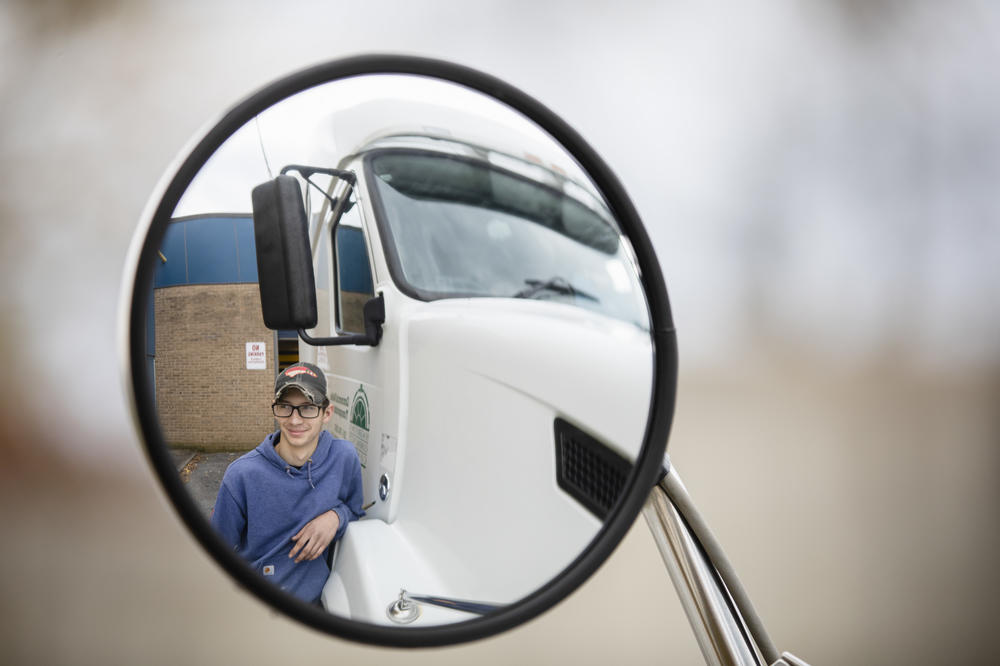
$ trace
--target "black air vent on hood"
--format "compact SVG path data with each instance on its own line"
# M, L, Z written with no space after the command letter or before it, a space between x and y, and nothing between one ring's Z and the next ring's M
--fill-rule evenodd
M591 436L558 417L554 423L556 454L557 482L560 487L601 520L605 518L619 497L632 465L625 459Z

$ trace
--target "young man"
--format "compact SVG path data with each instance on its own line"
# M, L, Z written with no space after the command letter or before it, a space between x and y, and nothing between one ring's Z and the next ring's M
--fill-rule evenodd
M325 554L331 543L343 536L349 522L362 516L362 480L359 460L353 445L349 441L334 438L324 427L332 415L324 373L312 363L298 363L284 370L275 381L273 411L280 429L269 435L254 449L233 462L225 472L211 519L212 524L226 542L247 559L256 570L286 591L308 602L317 602L330 572Z

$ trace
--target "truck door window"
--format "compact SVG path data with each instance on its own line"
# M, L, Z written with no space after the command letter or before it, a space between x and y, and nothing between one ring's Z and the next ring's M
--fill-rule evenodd
M359 207L351 204L349 209L345 211L335 229L334 245L335 249L337 282L336 297L336 322L339 330L353 333L364 332L363 313L363 306L374 294L373 283L367 247L361 225Z

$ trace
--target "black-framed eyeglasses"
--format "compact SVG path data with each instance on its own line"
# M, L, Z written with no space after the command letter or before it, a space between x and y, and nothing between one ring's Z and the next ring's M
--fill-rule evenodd
M304 419L311 419L319 416L321 409L319 405L309 403L295 406L287 403L272 403L272 412L276 417L283 418L290 417L293 411L298 411L300 417Z

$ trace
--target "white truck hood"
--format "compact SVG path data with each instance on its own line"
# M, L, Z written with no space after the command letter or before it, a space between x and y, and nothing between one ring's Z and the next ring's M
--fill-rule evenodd
M493 298L470 299L449 299L426 303L414 309L405 326L410 358L418 365L435 363L494 382L546 406L555 414L584 429L628 459L635 459L642 442L650 405L653 361L650 333L630 324L576 307L548 301Z

